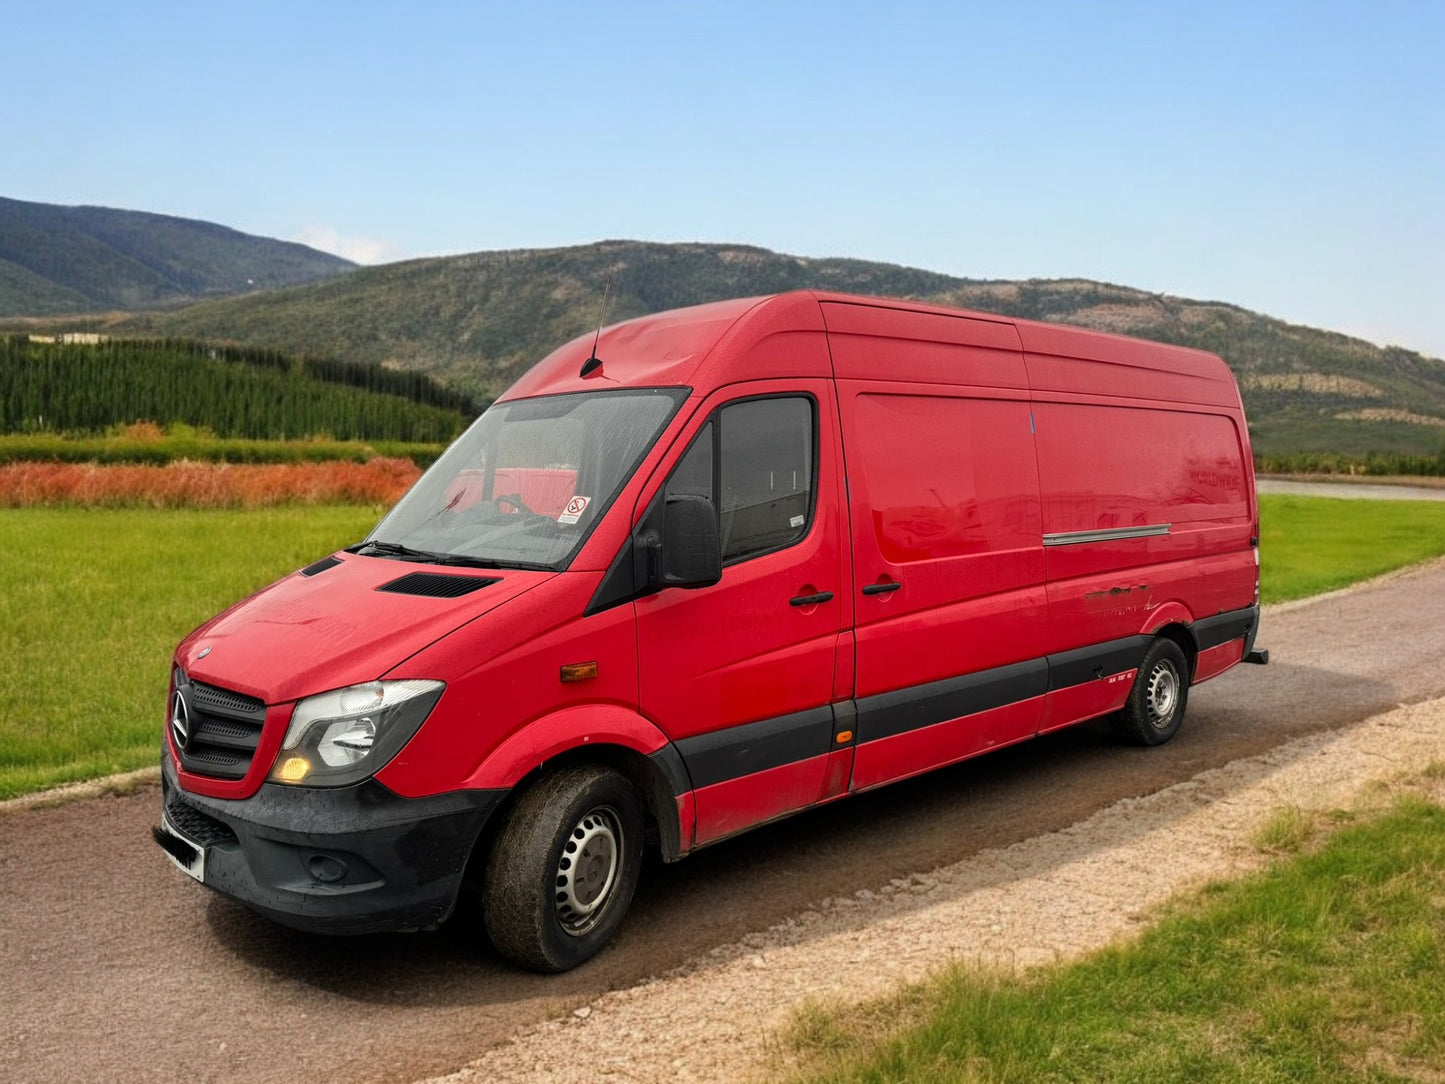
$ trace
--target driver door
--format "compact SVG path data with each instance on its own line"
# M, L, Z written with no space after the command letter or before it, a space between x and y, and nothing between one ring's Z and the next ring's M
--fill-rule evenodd
M687 437L687 449L664 482L670 493L700 493L713 499L718 510L723 569L719 583L702 589L666 589L636 601L641 710L677 743L696 790L696 844L706 843L818 801L835 736L832 702L852 689L835 689L841 634L851 623L847 551L842 542L842 484L832 385L823 379L734 385L711 399Z

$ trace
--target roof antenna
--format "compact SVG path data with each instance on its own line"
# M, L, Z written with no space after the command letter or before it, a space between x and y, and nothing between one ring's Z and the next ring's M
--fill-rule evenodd
M579 376L584 378L601 368L603 363L596 355L596 351L604 321L610 294L611 281L613 276L609 272L599 313L598 325L593 347L590 356L582 365Z

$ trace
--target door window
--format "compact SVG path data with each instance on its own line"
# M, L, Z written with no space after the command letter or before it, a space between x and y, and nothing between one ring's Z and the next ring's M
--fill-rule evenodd
M802 396L747 400L725 406L705 425L667 483L667 495L698 494L709 496L718 510L723 562L727 563L790 546L806 535L812 514L815 484L816 444L813 399Z

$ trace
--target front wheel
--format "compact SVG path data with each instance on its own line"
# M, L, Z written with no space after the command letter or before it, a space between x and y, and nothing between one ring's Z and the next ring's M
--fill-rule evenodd
M1189 667L1183 652L1172 640L1162 637L1153 641L1142 662L1124 708L1114 717L1115 727L1120 736L1136 744L1151 746L1162 744L1174 736L1182 722L1187 702L1189 682Z
M600 950L622 922L636 888L641 860L643 825L641 806L636 790L626 778L611 769L590 765L563 769L539 780L517 800L489 856L483 888L484 921L493 944L502 955L521 966L543 972L559 972L577 966Z

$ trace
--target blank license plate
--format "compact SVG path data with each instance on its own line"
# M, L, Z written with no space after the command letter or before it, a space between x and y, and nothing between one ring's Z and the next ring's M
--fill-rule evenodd
M160 828L153 830L156 841L174 864L185 873L198 881L204 882L205 848L192 841L180 833L163 813Z

